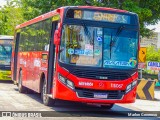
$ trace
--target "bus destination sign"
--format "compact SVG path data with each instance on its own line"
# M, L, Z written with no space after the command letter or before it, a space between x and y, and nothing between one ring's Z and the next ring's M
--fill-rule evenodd
M108 13L102 12L90 11L74 10L74 18L79 19L89 20L102 21L108 22L119 23L130 24L130 17L131 16L122 14L114 13Z
M12 41L10 40L1 40L0 38L0 44L12 44Z

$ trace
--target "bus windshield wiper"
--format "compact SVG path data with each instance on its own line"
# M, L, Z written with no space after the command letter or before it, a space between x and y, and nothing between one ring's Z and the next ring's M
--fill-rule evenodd
M83 24L85 34L89 39L91 45L93 45L93 52L94 50L94 36L95 34L93 30L93 35L92 37L91 34L85 24L84 22ZM93 54L93 59L94 57L94 52ZM93 40L92 38L93 37Z
M113 46L117 39L119 35L125 27L124 26L120 26L117 30L116 34L112 40L112 36L111 39L110 46Z
M85 34L89 39L90 40L90 44L93 44L92 38L90 33L85 23L83 23L84 30Z
M115 43L118 38L119 35L125 27L126 26L120 26L117 30L116 34L112 40L112 34L111 34L110 47L110 58L111 60L111 55L112 45L113 47Z

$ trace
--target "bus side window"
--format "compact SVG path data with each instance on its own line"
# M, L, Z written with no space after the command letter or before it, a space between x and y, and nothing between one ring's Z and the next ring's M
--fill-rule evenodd
M46 20L44 23L43 21L43 25L44 35L42 37L43 42L43 46L42 47L44 51L49 51L49 45L51 33L51 26L52 28L51 23L52 23L51 19Z
M48 44L44 46L44 49L45 51L49 51L49 44Z

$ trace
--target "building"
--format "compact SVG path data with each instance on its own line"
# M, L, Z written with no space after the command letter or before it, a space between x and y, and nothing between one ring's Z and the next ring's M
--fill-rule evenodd
M140 46L142 47L155 46L155 48L160 48L160 32L154 32L153 35L148 38L146 37L141 38L141 41Z
M157 48L160 48L160 33L159 31L158 36Z

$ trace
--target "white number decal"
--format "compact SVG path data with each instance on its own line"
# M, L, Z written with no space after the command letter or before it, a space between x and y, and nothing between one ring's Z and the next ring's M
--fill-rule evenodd
M123 86L123 84L112 84L111 82L111 87L114 88L122 88Z

